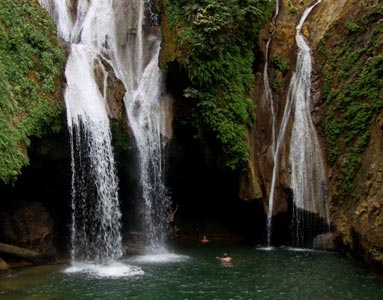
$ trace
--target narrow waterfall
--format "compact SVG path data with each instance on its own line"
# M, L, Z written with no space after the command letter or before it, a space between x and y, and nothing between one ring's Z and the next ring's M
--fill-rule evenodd
M65 72L67 83L65 98L68 125L71 139L72 167L72 258L73 262L89 261L97 263L105 263L110 262L118 258L123 254L120 227L121 214L119 209L118 192L118 181L116 175L107 110L106 95L108 73L103 66L102 57L107 57L111 55L110 47L113 46L114 26L112 2L108 1L95 1L79 0L77 6L77 19L72 23L70 1L49 1L43 0L42 3L57 21L59 37L72 45ZM98 85L95 72L96 68L101 75L102 86Z
M139 214L147 243L147 252L151 254L166 253L167 223L166 210L170 204L170 199L168 195L165 183L165 159L164 151L169 134L168 124L170 103L163 95L163 75L158 65L158 59L162 40L157 16L153 12L149 3L143 0L134 0L129 5L132 9L127 9L128 31L124 33L128 36L128 42L120 47L118 52L119 62L116 66L118 73L124 84L127 91L124 100L130 125L136 141L140 175Z
M295 76L292 77L291 84L294 106L294 120L290 145L291 185L293 192L294 209L293 214L293 226L295 229L295 244L298 246L303 246L305 241L303 233L307 225L312 226L313 221L305 219L305 211L319 215L322 218L329 224L329 218L327 200L327 182L322 160L321 149L311 117L310 111L311 99L311 83L312 63L311 50L302 33L301 29L307 17L315 6L319 4L322 0L318 0L315 4L306 9L296 29L296 40L298 48L298 52Z
M269 247L271 246L272 230L272 215L276 180L279 170L280 156L281 148L284 142L289 121L293 111L294 117L290 148L291 180L291 187L293 191L294 210L293 213L293 224L295 235L295 245L300 246L304 244L303 235L305 228L302 227L309 223L305 218L305 211L317 214L324 219L329 225L329 217L327 203L327 184L320 151L320 147L310 113L311 97L311 77L312 65L310 49L301 33L301 29L307 17L315 6L319 4L322 0L318 0L315 4L305 10L296 29L296 40L298 48L298 52L296 70L291 79L283 115L277 138L275 142L275 120L274 111L272 108L273 128L273 161L274 161L271 186L269 200L269 209L267 219L267 242ZM266 93L269 99L273 99L270 89ZM267 78L264 82L269 83Z
M160 41L157 40L154 49L153 58L146 67L139 81L137 88L133 90L131 94L127 94L125 98L128 115L135 137L138 149L140 168L143 204L141 208L141 213L143 217L143 226L148 243L150 253L160 253L166 251L165 245L167 230L167 221L166 210L170 203L164 180L165 176L164 155L163 151L165 144L164 136L165 129L166 111L160 106L161 95L162 75L158 67L158 58Z
M265 48L265 62L263 74L263 78L265 98L268 103L269 103L272 116L272 144L273 162L274 162L273 166L272 181L270 190L269 201L269 208L267 216L267 242L268 246L271 246L272 224L272 219L274 196L274 192L276 176L278 169L279 151L279 147L275 148L275 137L276 123L274 103L268 75L269 49L272 38L275 32L275 28L276 22L279 12L279 0L276 0L275 3L276 6L274 15L272 21L273 29L268 38Z

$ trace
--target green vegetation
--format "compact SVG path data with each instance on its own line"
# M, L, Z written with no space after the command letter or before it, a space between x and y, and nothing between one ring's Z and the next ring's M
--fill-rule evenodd
M15 179L22 167L28 165L27 148L30 143L29 137L34 136L39 137L47 133L60 131L60 123L57 118L63 111L59 98L58 88L65 59L62 49L57 45L56 27L45 11L35 1L21 0L2 0L0 8L0 150L0 180L6 183Z
M286 75L287 72L289 68L289 66L288 62L283 59L280 55L277 55L272 58L272 63L274 68L282 73L283 76Z
M319 52L326 64L323 69L326 79L322 95L328 106L327 116L324 128L329 163L341 170L340 181L340 193L343 198L348 197L353 188L353 181L362 161L362 157L368 145L370 138L370 125L375 115L383 109L383 45L382 41L383 33L383 25L376 21L375 16L378 12L370 9L366 16L364 11L354 17L353 22L349 22L344 25L339 24L334 30L339 34L332 42L328 35L322 42L322 46ZM335 43L334 48L328 47L328 43ZM327 42L327 51L323 48Z
M190 121L194 127L198 129L199 137L211 144L217 145L218 154L223 165L233 170L239 170L246 169L248 165L249 153L247 138L247 133L255 121L255 107L249 96L252 88L254 53L258 29L271 16L273 3L267 0L203 0L199 1L185 0L170 0L166 7L166 13L170 25L177 35L178 58L176 62L182 73L186 74L188 82L183 94L185 100L191 106L192 116Z
M296 13L298 12L296 7L294 6L293 5L290 0L288 1L288 5L289 11L288 9L289 14L294 15L298 14Z

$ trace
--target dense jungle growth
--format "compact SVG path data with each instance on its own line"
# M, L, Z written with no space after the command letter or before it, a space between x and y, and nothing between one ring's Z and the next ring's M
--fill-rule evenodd
M324 75L325 85L323 89L323 98L328 107L324 130L327 147L328 159L331 166L335 166L342 171L339 182L339 192L344 199L353 189L353 180L363 159L363 154L370 140L370 125L375 116L383 109L383 25L381 21L383 9L382 5L376 5L365 9L355 10L354 15L347 16L354 22L339 22L335 25L336 31L343 38L337 39L328 35L322 40L318 52L322 60L329 62L321 68Z
M0 137L0 181L7 182L13 181L20 173L22 168L28 164L27 148L30 143L30 137L35 136L39 137L47 133L60 131L60 115L64 110L60 98L61 76L65 60L64 54L57 41L56 25L37 1L19 0L2 0L0 8Z
M196 137L210 145L214 145L213 150L218 158L218 164L233 170L243 170L247 168L249 160L248 129L252 127L255 120L255 106L250 97L253 81L255 55L257 55L257 35L260 28L270 17L274 7L273 1L261 0L221 0L217 1L207 0L198 1L182 0L169 0L165 9L171 32L175 36L176 54L175 64L168 64L168 71L174 74L180 74L186 79L182 84L183 101L191 108L191 117L187 119L183 118L180 122L187 123L195 128L197 132Z

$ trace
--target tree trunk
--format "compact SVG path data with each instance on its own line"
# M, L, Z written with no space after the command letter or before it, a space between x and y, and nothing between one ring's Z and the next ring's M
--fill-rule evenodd
M36 263L40 263L54 260L54 257L49 256L40 254L40 253L23 248L2 243L0 243L0 253L17 257L29 262ZM1 267L1 261L0 263L0 269Z

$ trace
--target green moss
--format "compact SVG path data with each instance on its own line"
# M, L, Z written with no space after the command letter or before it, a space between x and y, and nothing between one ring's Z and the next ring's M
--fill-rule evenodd
M283 76L286 75L287 72L289 68L289 66L288 62L283 59L280 55L277 55L272 58L272 63L274 68L282 73Z
M365 17L366 11L362 11L342 27L346 34L342 34L340 23L335 34L339 34L339 38L333 38L334 48L324 46L329 39L328 35L322 42L320 56L325 63L322 70L326 78L322 96L328 105L328 109L324 129L329 163L340 170L340 192L343 198L347 198L353 190L353 181L360 167L364 153L370 140L370 126L374 116L382 110L383 106L383 56L381 52L381 43L383 35L383 27L373 18ZM363 27L356 25L356 23L365 23ZM370 12L372 17L375 12Z
M298 14L297 13L297 8L295 7L291 7L289 10L289 14L294 15Z
M62 107L57 90L60 85L60 79L65 58L62 49L57 45L56 26L46 13L37 3L24 0L3 0L0 9L0 142L0 180L7 182L16 178L22 167L28 164L27 147L30 143L29 139L32 135L39 137L47 133L60 130L59 123L56 118L62 113Z
M360 26L356 25L358 24L350 23L346 23L345 27L346 27L347 30L349 35L355 34L356 33L360 30Z
M177 64L188 79L183 95L192 110L191 124L197 128L201 138L210 144L219 145L217 155L224 165L230 169L237 170L246 169L248 165L249 155L248 143L246 139L248 128L255 122L255 106L249 98L253 80L253 72L254 50L256 46L258 29L271 15L273 8L271 2L266 0L250 0L242 1L236 0L222 1L205 0L196 2L189 0L172 0L167 3L166 14L169 22L177 36L177 49L181 54L177 59Z

